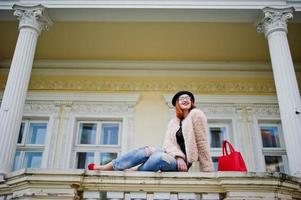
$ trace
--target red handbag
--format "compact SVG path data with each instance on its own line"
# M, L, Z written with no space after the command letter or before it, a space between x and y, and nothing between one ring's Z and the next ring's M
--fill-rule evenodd
M245 163L242 156L240 152L236 152L231 144L231 143L226 140L224 140L222 145L223 155L218 158L218 171L239 171L246 172L247 170ZM230 152L228 155L227 146L229 147L230 151Z

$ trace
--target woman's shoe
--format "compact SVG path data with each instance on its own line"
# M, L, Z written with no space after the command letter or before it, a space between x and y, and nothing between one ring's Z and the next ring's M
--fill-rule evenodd
M89 171L90 170L94 170L94 165L96 164L92 163L89 163L88 166Z

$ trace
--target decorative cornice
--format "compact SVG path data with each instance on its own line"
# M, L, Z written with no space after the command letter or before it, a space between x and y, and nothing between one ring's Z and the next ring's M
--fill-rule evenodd
M29 27L37 31L38 35L43 30L48 30L51 25L52 25L52 21L50 19L47 14L46 8L45 7L41 5L33 6L26 6L16 5L16 3L13 7L14 11L14 15L20 20L19 25L19 30L20 30L25 27Z
M54 90L58 91L62 90L73 91L100 91L109 92L132 91L176 91L180 89L185 89L190 90L196 93L215 94L262 94L260 95L269 94L267 95L275 94L275 88L273 80L267 80L263 79L255 80L224 80L204 80L194 81L186 79L180 81L176 80L147 80L145 79L135 80L97 79L58 79L47 79L38 77L31 80L29 90Z
M267 7L263 9L263 16L262 18L257 25L257 31L265 34L266 38L267 36L276 31L283 31L287 33L287 22L293 18L293 16L294 8L292 7L283 9L279 9Z
M56 103L57 104L60 102L66 102L63 104L71 104L74 102L101 102L102 104L111 103L118 103L136 104L139 99L140 95L138 94L125 94L117 93L119 94L111 93L76 93L64 91L63 93L59 92L55 93L51 92L28 92L26 100L29 101L52 101Z

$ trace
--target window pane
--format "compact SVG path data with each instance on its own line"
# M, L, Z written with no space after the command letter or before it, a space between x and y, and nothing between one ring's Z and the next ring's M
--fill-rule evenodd
M117 153L101 153L100 156L100 163L101 165L106 164L113 160L113 159L117 158Z
M116 145L118 144L118 140L119 124L115 123L107 123L102 125L101 140L101 144L105 144Z
M96 140L96 130L97 124L95 123L81 123L80 126L80 144L94 144L96 143L95 138Z
M24 132L25 124L26 123L22 122L20 128L18 138L18 143L17 141L18 144L22 143L23 134Z
M266 171L271 172L284 172L284 164L281 156L265 156L266 170Z
M213 164L214 168L214 171L218 171L218 157L212 157Z
M262 139L263 147L280 147L280 141L279 137L278 128L277 126L262 126L261 128L260 126L261 135Z
M25 155L25 164L26 168L39 168L41 167L41 163L42 157L43 152L26 152Z
M47 123L32 123L30 124L29 137L27 143L28 144L43 144L45 143L45 139L47 128Z
M77 168L79 169L83 169L87 167L88 163L94 162L94 153L92 152L78 152L77 155Z
M16 151L15 158L14 157L13 171L14 171L21 168L20 163L20 151Z
M209 128L210 136L210 147L215 148L220 148L222 147L222 143L225 138L226 132L226 128L224 127L211 127Z

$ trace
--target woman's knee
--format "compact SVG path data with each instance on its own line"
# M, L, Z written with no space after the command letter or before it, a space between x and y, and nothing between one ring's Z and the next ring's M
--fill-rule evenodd
M154 150L150 147L147 146L139 148L127 153L112 161L114 170L122 170L127 169L140 164L144 162L152 155L153 151Z
M168 154L164 152L157 152L153 154L149 157L148 164L151 166L156 166L157 171L158 170L165 171L177 171L176 162L175 158L169 154Z
M143 149L145 150L146 156L149 156L153 153L151 147L147 146Z
M160 151L160 149L156 147L145 146L145 147L140 148L143 149L144 149L146 156L148 156L148 157L152 155L152 154Z
M152 161L163 162L161 161L168 163L169 165L172 161L173 163L174 157L164 152L156 152L152 154L149 159L154 160Z
M175 158L169 154L165 153L163 153L162 158L163 161L169 164L170 164L175 161Z

